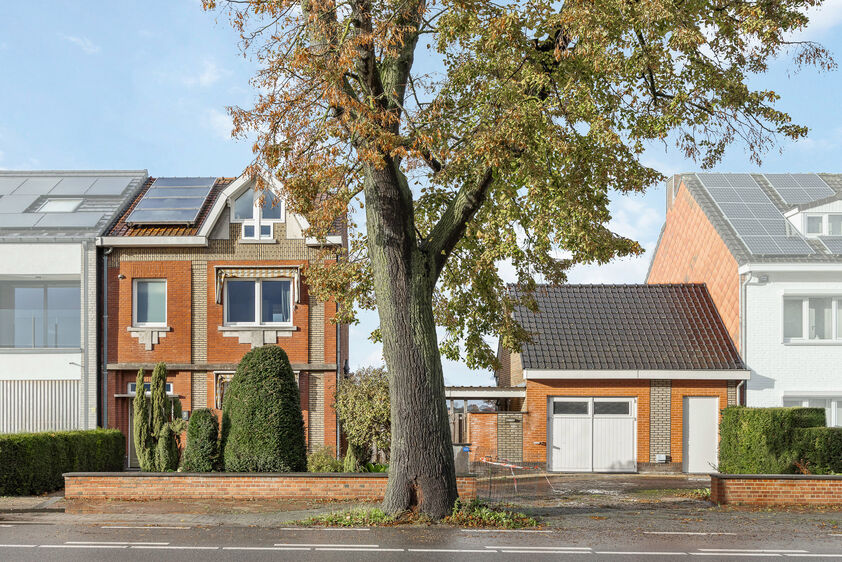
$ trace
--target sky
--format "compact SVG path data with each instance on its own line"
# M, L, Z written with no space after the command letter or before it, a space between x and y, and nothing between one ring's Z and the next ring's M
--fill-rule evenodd
M147 169L152 176L237 176L252 159L249 143L231 139L226 105L247 105L254 97L248 82L256 67L238 51L238 38L222 14L203 12L200 0L150 0L139 2L41 0L6 3L0 28L0 169ZM742 145L733 144L715 170L731 172L842 172L842 71L823 73L813 69L797 70L784 56L772 64L768 73L752 79L752 87L771 89L782 96L778 107L791 114L796 122L810 127L809 137L798 142L784 142L766 155L760 168L749 161ZM570 283L642 283L664 218L664 186L655 186L644 194L632 197L616 194L612 199L612 230L639 241L648 252L638 258L619 260L603 266L578 266L570 273ZM821 42L838 59L842 59L842 0L828 0L811 14L813 23L797 37ZM382 363L381 348L367 338L377 323L376 312L365 312L351 329L351 368ZM644 161L666 175L700 169L697 163L686 160L674 147L658 145L649 148ZM491 372L470 370L460 362L443 361L447 385L493 385Z

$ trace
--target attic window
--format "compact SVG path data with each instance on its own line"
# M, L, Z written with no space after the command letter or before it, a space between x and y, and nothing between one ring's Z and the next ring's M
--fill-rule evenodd
M242 222L242 229L241 238L247 240L274 240L273 224L277 222L283 222L283 202L272 192L259 193L253 190L248 190L242 194L234 201L232 222Z
M36 212L50 213L69 212L73 212L82 204L82 199L47 199Z

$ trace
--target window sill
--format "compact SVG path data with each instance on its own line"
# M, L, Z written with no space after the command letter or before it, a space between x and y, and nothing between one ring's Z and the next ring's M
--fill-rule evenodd
M143 327L129 326L127 329L131 336L138 339L139 343L142 344L147 351L152 351L156 345L160 342L160 338L166 337L167 333L172 331L171 326L161 326L155 327L151 326Z
M783 341L782 344L786 346L842 346L842 340L801 340L797 341Z
M239 239L239 244L276 244L279 242L274 239L250 239L243 238Z
M276 344L279 337L291 337L292 333L299 329L295 326L289 326L253 325L241 326L218 326L218 329L224 337L237 337L240 344L249 344L254 348L269 344Z

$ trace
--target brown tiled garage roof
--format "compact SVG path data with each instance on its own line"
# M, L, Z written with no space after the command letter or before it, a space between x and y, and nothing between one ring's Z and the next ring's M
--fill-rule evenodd
M127 225L126 219L143 196L154 182L156 178L148 178L146 183L129 206L123 212L112 227L107 231L106 236L193 236L197 234L218 196L229 185L237 178L217 178L201 209L196 222L192 225Z
M514 317L532 336L532 340L523 345L522 353L523 369L579 370L722 370L745 369L704 284L665 284L661 285L587 285L539 286L533 294L539 309L534 313L523 307L515 309ZM516 296L519 291L513 287Z

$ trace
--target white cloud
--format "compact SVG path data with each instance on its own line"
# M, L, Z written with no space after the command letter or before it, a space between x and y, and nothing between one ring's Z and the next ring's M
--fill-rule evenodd
M73 36L62 34L59 36L64 40L74 44L81 48L83 52L90 55L99 53L101 49L100 46L94 43L89 39L85 37Z
M210 60L204 60L200 71L195 74L185 76L183 79L184 84L190 86L196 86L207 87L217 82L222 76L224 72L216 63Z
M838 26L842 21L842 0L826 0L821 4L811 8L806 11L810 21L806 29L798 35L806 33L815 34L821 34Z
M227 113L216 109L211 109L206 112L205 123L206 127L212 131L215 136L221 139L227 140L231 139L231 133L233 126L231 118Z

